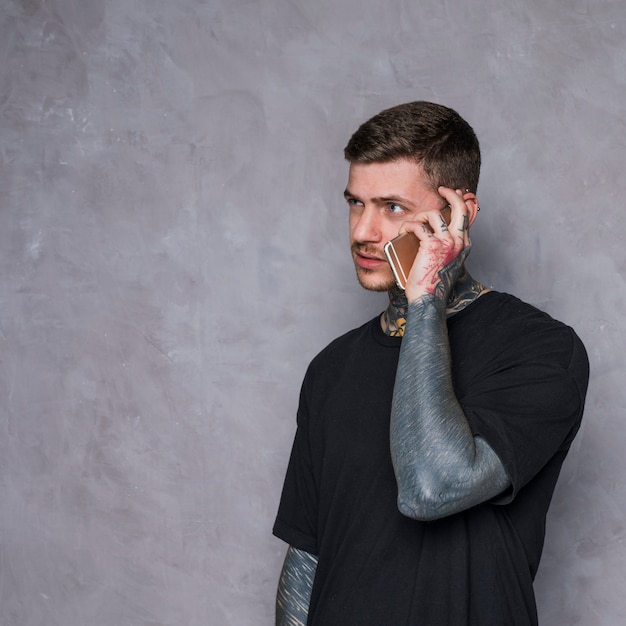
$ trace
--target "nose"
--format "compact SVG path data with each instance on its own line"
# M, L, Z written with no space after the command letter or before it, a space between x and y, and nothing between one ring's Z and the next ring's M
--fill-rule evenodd
M382 238L382 230L378 213L374 207L363 207L359 215L354 217L352 228L352 237L355 242L364 243L379 243Z

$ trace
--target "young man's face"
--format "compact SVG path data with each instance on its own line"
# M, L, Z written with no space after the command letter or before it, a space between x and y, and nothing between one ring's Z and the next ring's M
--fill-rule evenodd
M349 179L345 194L350 209L349 218L351 250L359 282L364 288L375 291L387 291L396 285L393 274L384 254L384 244L397 236L403 222L415 219L417 214L425 211L444 208L446 202L432 187L426 184L421 165L409 160L401 159L394 162L366 164L350 164Z

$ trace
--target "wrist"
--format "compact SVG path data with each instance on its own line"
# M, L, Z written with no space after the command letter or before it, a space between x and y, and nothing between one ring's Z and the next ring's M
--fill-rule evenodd
M426 292L414 299L409 300L407 313L407 322L420 323L426 322L429 320L438 321L446 318L446 304L444 300L435 294Z

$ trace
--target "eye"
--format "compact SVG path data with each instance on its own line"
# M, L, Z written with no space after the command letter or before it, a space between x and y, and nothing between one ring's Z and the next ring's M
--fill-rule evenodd
M400 205L395 203L389 203L387 206L388 211L393 214L401 214L405 212L405 208Z

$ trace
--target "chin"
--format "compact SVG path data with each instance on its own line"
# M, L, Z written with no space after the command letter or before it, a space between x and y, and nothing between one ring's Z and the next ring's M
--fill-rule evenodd
M387 292L395 286L395 280L392 278L382 276L378 276L373 272L371 273L360 270L357 273L357 278L360 285L366 290L376 292Z

